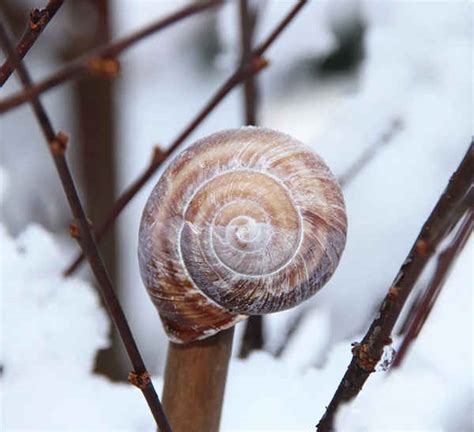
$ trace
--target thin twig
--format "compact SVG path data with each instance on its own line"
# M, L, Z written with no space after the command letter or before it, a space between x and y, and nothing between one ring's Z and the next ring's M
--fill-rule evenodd
M252 56L252 47L254 39L257 17L257 11L249 7L248 0L240 0L240 19L241 53L241 65L244 65L250 61ZM244 108L245 124L257 126L257 104L258 100L257 78L255 75L251 75L243 82L244 92Z
M341 175L339 176L338 181L341 187L345 187L360 173L385 145L389 144L396 135L402 129L403 125L402 121L398 118L395 118L391 123L387 130L353 162L351 166Z
M239 4L240 8L240 29L241 51L241 64L244 65L249 61L252 55L252 47L254 38L257 16L257 12L249 7L248 0L240 0ZM264 344L263 333L263 316L250 316L246 323L238 358L246 358L254 350L258 350L262 348ZM243 84L243 95L245 124L257 126L257 89L255 76L249 76Z
M282 341L276 349L274 350L273 355L275 358L279 358L282 356L290 341L296 333L297 330L300 326L304 319L307 315L309 310L308 308L300 307L297 314L292 320L285 330L285 333Z
M46 6L42 9L35 8L30 13L28 24L21 39L16 48L16 53L22 60L32 47L40 35L62 5L65 0L50 0ZM0 87L2 87L14 70L12 58L8 57L0 68Z
M435 207L423 226L413 246L393 282L376 316L361 343L357 343L353 348L353 358L343 378L323 416L317 426L318 432L333 430L334 417L340 405L354 398L360 391L382 356L385 346L391 343L391 332L410 293L430 258L434 255L439 244L449 233L464 214L473 201L474 165L474 143L470 143L466 154Z
M419 291L411 293L413 294L410 296L414 298L412 300L408 299L410 302L406 307L406 312L404 312L403 320L400 326L396 326L398 327L397 331L397 336L403 336L406 332L410 321L410 317L412 317L418 307L420 301L422 297L422 293L421 294Z
M80 58L69 63L52 75L32 86L27 90L13 95L0 102L0 113L7 111L20 105L48 90L49 90L73 78L77 79L84 74L89 73L103 73L113 76L117 73L116 62L115 58L122 52L139 41L183 19L222 3L222 0L203 0L194 2L132 34L119 40L95 49L86 54Z
M244 359L248 357L251 353L253 351L262 349L265 343L264 339L263 326L263 316L259 315L252 315L247 319L243 336L239 352L239 358Z
M32 108L42 131L53 160L64 191L73 215L75 219L75 223L71 225L71 235L77 239L86 256L99 285L103 298L113 322L120 335L133 367L133 374L139 377L149 377L148 373L122 309L115 294L114 288L97 247L94 235L84 211L68 165L65 156L68 138L63 132L56 133L48 116L39 98L35 97L31 101ZM163 432L172 432L159 400L158 396L150 379L145 379L140 385L141 389L159 428ZM5 53L13 59L14 65L24 87L28 89L32 84L32 80L25 66L17 55L14 47L2 22L0 22L0 41Z
M269 63L262 57L265 52L276 39L296 15L302 7L306 4L307 0L299 0L289 13L276 28L265 41L254 50L250 62L243 67L239 67L223 85L218 90L203 108L190 123L172 143L166 151L160 153L160 157L153 156L148 166L144 171L119 197L106 220L101 224L95 232L98 242L102 239L104 235L113 224L125 207L158 169L162 163L174 150L181 145L184 141L235 87L249 76L258 73ZM78 268L84 257L80 255L76 259L64 272L65 277L71 274Z
M406 314L404 314L404 318L402 323L397 330L397 336L403 336L404 339L407 332L410 325L411 326L413 319L416 314L419 307L426 292L426 289L423 293L419 291L412 294L413 299L410 304L408 310ZM433 279L442 263L438 262L436 268L428 285L429 287L433 283ZM392 368L395 362L395 358L392 364ZM397 351L400 352L400 349Z
M391 366L391 370L400 366L404 359L410 346L418 336L432 309L448 277L453 266L472 232L474 224L474 210L471 208L462 222L455 236L452 240L450 245L439 255L436 268L428 285L407 327L404 337Z

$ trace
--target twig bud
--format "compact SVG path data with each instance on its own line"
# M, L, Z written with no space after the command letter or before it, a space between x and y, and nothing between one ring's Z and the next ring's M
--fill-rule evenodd
M28 25L31 30L36 32L40 32L47 23L49 20L49 14L48 10L44 9L41 9L35 8L31 10Z
M166 159L167 155L165 151L158 145L153 146L152 155L152 162L155 166L160 164Z
M131 371L128 376L128 379L129 383L137 387L142 390L146 387L148 386L151 381L150 376L151 375L147 372L138 373L134 371Z
M270 64L269 60L261 56L255 56L252 58L251 65L252 70L255 74L259 72L265 68Z
M62 155L64 155L69 139L68 135L60 130L56 136L50 143L50 149L53 155L57 156Z
M113 58L95 58L88 61L87 65L89 70L95 74L106 77L112 77L112 78L117 76L120 70L120 64L118 60Z
M74 222L71 222L69 226L69 233L72 238L77 239L79 238L80 232L78 225Z

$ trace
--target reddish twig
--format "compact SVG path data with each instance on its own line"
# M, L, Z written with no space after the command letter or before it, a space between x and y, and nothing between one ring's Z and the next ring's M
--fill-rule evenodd
M317 426L318 432L333 430L334 417L340 405L354 398L359 392L381 358L385 346L391 343L391 333L409 294L429 260L434 254L438 246L465 213L468 207L472 206L473 197L474 169L474 144L471 143L466 154L435 207L423 226L413 246L393 282L376 316L361 343L356 344L353 349L353 358L343 378L323 416Z
M115 58L122 52L139 41L187 17L222 3L222 0L204 0L191 3L186 6L164 18L158 20L144 28L124 38L93 50L78 59L71 62L52 75L43 80L20 93L15 94L7 98L0 102L0 113L7 111L20 105L48 90L49 90L73 78L78 78L84 74L89 73L99 73L114 77L118 71Z
M211 99L174 141L164 154L166 158L184 142L184 141L235 87L249 76L257 73L267 66L268 62L262 57L265 52L281 33L296 15L302 7L306 4L307 0L299 0L289 13L267 38L264 42L255 49L251 57L251 62L238 68L224 84L220 87L216 93ZM98 228L95 233L99 241L113 224L125 207L151 177L157 171L164 159L153 157L150 163L143 173L129 186L116 202L109 215L103 223ZM82 261L84 256L80 255L76 259L64 272L66 276L72 274Z
M472 232L474 224L474 209L471 208L462 222L455 236L448 247L439 255L436 268L429 283L408 324L404 337L391 366L391 369L399 367L404 359L410 346L418 336L434 305L454 264Z
M410 321L410 317L412 317L419 304L420 300L423 294L419 292L413 292L411 297L413 297L410 303L406 307L406 312L403 313L403 320L401 324L397 330L397 336L401 336L404 335L408 327Z
M78 241L86 256L99 285L103 298L113 322L120 335L133 367L133 372L141 376L148 373L122 309L115 294L114 288L97 247L94 235L84 211L68 165L65 156L68 138L63 132L56 133L48 116L42 104L38 98L34 97L31 101L32 108L43 133L75 221L71 226L71 233ZM2 22L0 22L0 41L5 52L11 59L24 87L29 88L32 84L31 78L26 68L16 53L13 45ZM157 424L162 432L171 432L169 425L153 385L150 381L141 389L144 395Z
M28 24L21 39L16 48L16 53L22 60L51 20L62 5L65 0L50 0L46 6L42 9L35 8L30 13ZM0 87L2 87L14 70L12 58L8 57L0 68Z

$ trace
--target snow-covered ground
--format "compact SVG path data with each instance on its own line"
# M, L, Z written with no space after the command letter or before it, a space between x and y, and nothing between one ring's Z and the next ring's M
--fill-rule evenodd
M32 225L14 240L1 226L1 267L2 334L0 357L3 368L0 391L4 430L153 430L153 422L138 390L129 385L113 383L91 372L96 351L107 344L107 318L92 287L76 278L63 280L56 264L61 261L61 249L53 237L40 226ZM374 373L359 397L352 403L342 409L337 419L338 430L427 430L472 431L473 386L472 367L472 278L473 246L472 240L459 259L431 316L402 367L388 375L381 371ZM280 430L307 431L322 414L350 359L350 340L338 342L328 350L323 366L316 368L305 362L309 352L325 351L326 339L320 334L329 332L328 315L316 310L313 319L314 327L303 326L304 331L285 357L276 360L270 353L256 352L246 360L232 359L226 392L222 426L223 431ZM156 385L160 389L163 381L156 377Z
M262 92L260 124L288 133L312 146L324 158L336 175L341 175L362 152L378 140L396 119L402 128L345 190L349 226L347 246L336 274L322 291L302 307L307 311L300 327L279 359L271 355L301 308L265 318L266 351L253 354L246 360L232 359L221 428L225 431L313 430L350 360L350 343L361 337L423 223L469 144L472 135L473 5L469 2L313 2L306 7L267 54L272 64L258 76ZM25 225L37 219L53 227L64 213L64 204L52 205L46 193L55 193L62 204L50 163L28 152L20 159L4 150L1 158L0 194L3 204L0 246L2 343L0 358L4 369L0 380L4 430L153 430L153 424L139 392L127 385L113 383L90 372L96 351L107 344L107 317L90 285L77 277L64 282L60 275L67 249L62 241L38 225ZM231 72L238 57L236 5L230 4L213 17L198 16L151 38L124 54L117 96L120 113L119 189L123 190L148 162L153 144L168 145ZM438 430L473 431L473 248L472 239L459 259L427 323L399 371L374 373L358 398L340 411L337 421L339 430ZM160 389L167 342L156 313L141 285L136 258L138 224L142 208L156 178L126 208L119 222L122 251L120 268L124 307L148 367L157 374L156 383ZM356 71L330 78L308 72L308 64L329 53L337 42L332 30L359 16L366 24L364 59ZM181 2L133 1L114 1L117 36L122 35L178 7ZM12 147L31 142L43 151L41 139L26 107L1 118L2 143L7 137ZM197 130L186 143L220 129L239 126L242 120L241 93L235 90ZM263 7L256 37L261 40L293 2L271 0ZM62 92L43 97L61 130L69 120L61 102ZM216 57L205 52L211 38L218 43ZM47 62L32 63L39 71L48 71ZM243 329L238 325L235 347ZM16 128L17 121L24 121L25 128ZM9 82L8 92L18 88Z

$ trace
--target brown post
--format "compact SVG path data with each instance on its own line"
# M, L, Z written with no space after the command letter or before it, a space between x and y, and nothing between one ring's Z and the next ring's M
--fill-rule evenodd
M170 343L169 345L164 384L164 391L162 399L164 409L170 422L173 432L218 432L220 421L228 367L231 354L234 329L232 328L223 331L209 338L187 344L180 344Z

